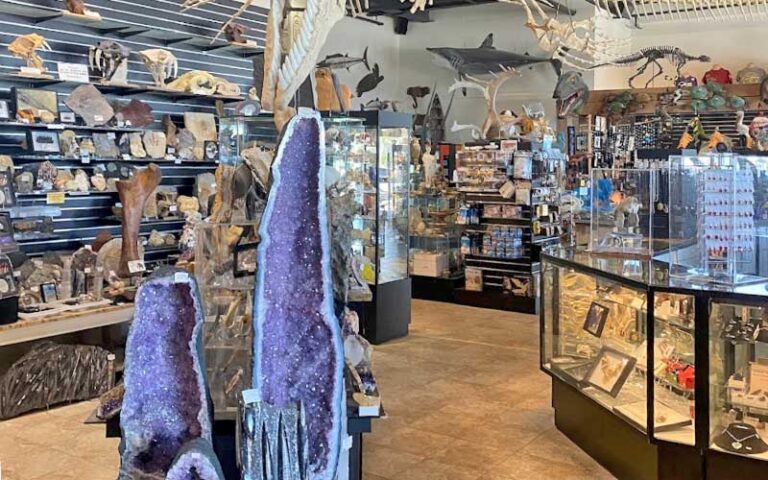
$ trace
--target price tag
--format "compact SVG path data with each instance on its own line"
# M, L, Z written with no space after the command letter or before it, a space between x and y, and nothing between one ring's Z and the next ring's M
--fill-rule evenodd
M125 121L118 119L117 122L117 127L120 128L126 127L125 126Z
M145 272L146 271L146 267L143 260L134 260L128 262L128 268L130 273L132 274Z
M84 269L84 273L86 274L90 274L91 272L91 268L87 267Z
M94 115L94 121L97 123L104 123L104 117L101 115Z
M172 213L177 211L177 207L176 205L173 205L169 206L169 211L172 212Z
M126 119L124 123L126 127L131 127L132 125L131 121Z
M248 404L255 403L261 401L260 391L257 389L242 390L243 403Z
M91 160L90 152L81 150L81 163L86 164L90 164Z
M173 155L177 152L176 151L175 147L169 146L167 148L167 154L172 155Z
M116 202L115 207L118 208L122 208L122 203L120 202Z
M61 124L51 124L46 127L50 130L64 130L65 128L65 126Z
M20 278L21 276L21 272L19 271L15 271L14 270L13 275L16 278Z
M176 272L174 275L174 282L177 283L187 283L189 280L188 274L185 272Z
M46 204L51 205L61 204L65 203L65 192L49 192L46 196Z
M130 154L122 154L122 158L124 161L128 161L132 159L131 158Z
M108 132L107 134L107 138L112 139L110 140L114 140L116 139L116 135L115 132Z
M179 158L174 158L174 164L178 164L177 165L182 163L182 160Z

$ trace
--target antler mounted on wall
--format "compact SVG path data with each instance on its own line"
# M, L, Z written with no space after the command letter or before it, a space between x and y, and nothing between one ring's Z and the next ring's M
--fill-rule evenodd
M502 115L497 111L496 104L498 93L503 84L520 73L513 69L505 69L501 72L493 75L493 78L489 80L481 80L467 75L465 80L456 81L449 89L449 93L459 89L475 89L481 91L486 101L487 110L486 118L481 127L477 127L473 125L459 126L460 130L468 128L474 131L479 130L481 139L494 138L501 138L503 132L510 136L514 126L518 123L518 119L514 117L510 118L506 115Z

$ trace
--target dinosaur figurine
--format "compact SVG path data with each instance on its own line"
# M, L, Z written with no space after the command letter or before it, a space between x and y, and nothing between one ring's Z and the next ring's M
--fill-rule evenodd
M659 61L666 60L673 64L676 70L676 78L681 77L681 69L690 61L710 62L711 58L705 55L693 56L686 53L681 49L677 47L667 46L657 46L644 48L635 53L603 63L592 66L590 69L608 65L619 66L632 66L640 64L635 73L628 80L628 84L630 88L635 88L633 84L634 80L645 72L650 65L655 65L659 70L646 82L645 86L647 89L653 81L664 73L663 68Z
M579 113L580 109L587 103L589 96L589 88L584 81L580 72L570 71L562 74L559 78L555 88L553 96L557 101L558 118L565 118L572 114Z

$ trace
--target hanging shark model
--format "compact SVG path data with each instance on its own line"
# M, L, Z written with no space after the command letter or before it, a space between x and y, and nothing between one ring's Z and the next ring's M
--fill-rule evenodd
M536 64L547 63L551 64L559 77L561 69L561 63L558 59L531 56L527 54L519 54L512 52L497 50L493 45L493 34L490 32L478 48L454 48L450 47L426 48L435 58L435 62L439 65L456 71L460 80L469 75L487 75L511 68L518 69Z

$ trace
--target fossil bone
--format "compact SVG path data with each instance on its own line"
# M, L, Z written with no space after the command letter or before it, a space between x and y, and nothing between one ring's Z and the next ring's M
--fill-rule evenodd
M138 239L142 216L145 202L159 184L162 177L159 167L152 162L148 167L137 172L129 180L121 180L117 182L117 188L122 206L122 243L120 261L117 274L121 277L129 277L131 273L128 266L129 262L139 259Z
M449 92L464 88L476 89L482 92L486 102L487 109L486 118L480 129L480 135L482 139L493 138L499 138L504 132L509 137L519 120L515 117L499 113L496 108L496 100L499 90L504 83L518 74L516 70L512 69L508 69L494 75L491 80L485 81L470 76L466 76L467 80L461 80L456 82L449 88Z
M34 33L19 36L8 45L8 50L13 56L24 60L29 68L36 69L42 74L46 74L47 70L44 65L43 59L35 52L38 50L52 50L45 38L40 35Z
M116 42L109 40L101 40L94 46L89 49L89 65L92 70L100 72L102 81L107 82L111 82L119 69L127 66L127 61L130 54L130 49Z

